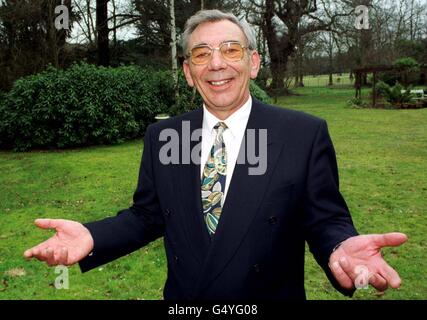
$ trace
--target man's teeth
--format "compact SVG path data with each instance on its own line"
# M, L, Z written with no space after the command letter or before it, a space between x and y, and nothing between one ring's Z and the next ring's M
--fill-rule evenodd
M229 82L231 80L224 80L220 81L210 81L211 84L215 86L220 86L225 84Z

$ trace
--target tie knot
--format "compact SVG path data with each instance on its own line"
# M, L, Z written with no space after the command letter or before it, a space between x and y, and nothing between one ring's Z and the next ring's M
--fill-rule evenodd
M218 122L214 127L214 129L220 132L222 132L226 129L228 128L226 124L223 122Z
M218 145L219 145L223 143L223 135L224 131L228 128L226 124L223 122L218 122L214 127L215 131L216 129L216 133L215 144Z

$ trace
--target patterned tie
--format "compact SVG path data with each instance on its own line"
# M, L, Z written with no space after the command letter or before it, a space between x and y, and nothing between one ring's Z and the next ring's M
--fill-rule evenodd
M202 202L205 221L210 235L214 236L222 210L222 206L221 201L225 190L227 163L227 155L225 145L223 139L223 133L227 127L224 122L219 122L214 128L217 132L216 136L203 172L201 187Z

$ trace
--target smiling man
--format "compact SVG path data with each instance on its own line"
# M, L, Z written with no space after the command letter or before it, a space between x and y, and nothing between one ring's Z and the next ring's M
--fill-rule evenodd
M246 103L249 98L249 80L256 78L260 64L260 58L258 52L251 47L241 27L228 20L222 20L200 24L191 32L192 27L186 30L184 41L183 47L188 56L183 66L187 81L190 86L195 86L202 97L208 111L221 120L226 119Z
M249 81L256 77L260 66L260 58L255 48L255 37L249 25L230 14L213 9L199 12L188 20L183 37L183 46L186 57L183 67L188 84L196 87L205 104L198 110L151 125L146 132L143 158L133 205L116 216L83 225L74 221L45 219L35 221L40 228L56 228L56 235L24 253L27 258L35 257L51 265L80 263L81 269L87 271L138 249L159 237L163 237L168 264L168 275L164 290L165 299L181 300L244 299L305 299L304 282L304 265L305 243L309 244L310 250L334 286L344 294L351 295L355 287L370 284L379 290L399 287L401 281L396 271L387 264L380 254L383 246L397 246L406 241L406 235L398 233L358 235L345 202L339 191L337 166L334 150L325 121L306 114L263 104L250 96ZM186 140L183 123L189 124L187 135L201 130L201 152L198 161L185 164L164 164L159 157L165 130L179 132L181 141ZM249 132L267 131L266 149L267 168L262 174L250 174L249 163L238 159L248 148L263 150L260 145L250 145ZM194 149L197 142L192 140L188 152Z

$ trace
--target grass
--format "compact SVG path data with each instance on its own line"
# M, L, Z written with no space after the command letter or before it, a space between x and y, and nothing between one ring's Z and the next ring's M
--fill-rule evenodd
M305 88L297 92L303 95L279 99L278 103L283 106L307 112L327 120L334 143L340 170L340 183L342 192L347 201L355 223L360 233L378 233L396 231L408 233L410 239L403 247L384 250L388 261L399 271L403 280L401 289L388 291L382 296L377 296L373 290L361 290L355 293L355 299L427 299L427 280L425 272L427 268L426 239L427 225L425 221L427 210L427 109L415 110L397 110L353 109L346 107L345 101L355 93L350 89ZM338 299L343 298L333 290L311 257L307 254L306 286L308 299Z
M41 217L65 218L85 222L106 217L129 205L135 187L143 144L139 139L119 145L62 151L38 151L26 153L0 152L0 299L158 299L162 297L162 290L166 275L166 264L162 240L157 241L143 249L83 275L76 265L69 269L69 290L55 290L56 270L36 261L27 262L21 256L25 249L47 238L52 232L39 230L33 226L33 219ZM393 231L400 231L409 234L409 241L403 247L384 249L386 258L399 272L404 281L400 290L389 290L383 295L377 295L370 289L357 291L353 299L427 299L427 250L425 214L427 210L427 109L415 110L390 110L354 109L347 107L346 103L354 94L353 89L337 88L306 88L297 89L298 95L279 98L278 105L307 112L326 119L333 139L339 164L341 189L351 210L354 221L360 233L379 233ZM308 252L306 258L306 290L309 299L346 299L334 290Z
M160 299L165 278L165 259L161 240L128 256L83 275L77 265L69 269L69 290L57 290L54 286L55 278L60 275L55 273L55 269L35 261L27 262L21 258L23 250L47 238L52 232L38 230L32 223L35 218L42 217L63 218L86 222L105 217L130 204L135 185L143 145L141 141L133 141L121 145L55 152L0 153L0 168L1 172L0 185L0 212L1 216L0 233L0 274L2 281L0 288L0 299ZM8 274L12 271L24 270L25 275L15 276Z

